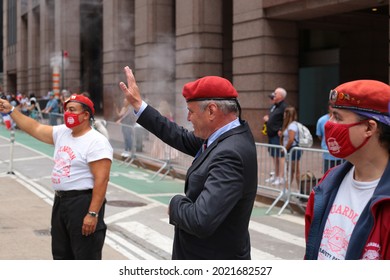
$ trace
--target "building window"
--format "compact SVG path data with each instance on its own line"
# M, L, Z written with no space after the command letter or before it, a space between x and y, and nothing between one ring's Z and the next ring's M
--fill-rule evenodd
M16 1L12 0L8 0L7 20L7 24L8 36L7 35L8 42L8 46L11 46L16 44L17 38L16 32L17 28L16 11Z

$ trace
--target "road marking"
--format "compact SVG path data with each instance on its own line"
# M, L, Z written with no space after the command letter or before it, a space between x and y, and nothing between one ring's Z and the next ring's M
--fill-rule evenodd
M252 260L277 260L282 259L266 252L260 250L254 247L251 247L251 256ZM160 221L164 222L169 224L169 219L167 218L162 218L164 219L160 219Z
M152 197L157 197L164 196L168 196L172 197L178 194L177 192L175 193L158 193L148 194L145 196Z
M30 157L26 157L13 159L13 162L26 161L41 159L48 158L45 156L34 156ZM9 162L9 160L4 160L4 162Z
M111 171L110 174L110 176L116 177L117 176L121 176L134 180L140 180L144 181L148 183L154 183L154 182L150 177L150 175L144 172L138 171L134 171L130 170L126 172L115 171Z
M121 190L134 195L145 200L146 200L152 204L156 204L156 203L162 206L167 207L167 205L163 203L148 197L148 195L140 194L134 191L128 189L124 187L119 185L112 182L109 182L109 185L113 186Z
M116 234L111 231L107 230L106 236L106 240L107 244L111 246L111 247L119 252L129 259L138 260L142 259L149 260L156 260L157 258L145 252L145 251L126 240L122 237ZM131 253L134 253L139 256L140 257L138 257Z
M139 207L135 207L119 213L112 215L108 217L105 217L105 220L106 224L110 224L122 219L126 218L144 211L160 206L159 204L155 203L150 203L152 204L148 204L145 206Z
M3 137L5 136L0 136L0 138L2 138L7 141L9 141L9 143L7 144L0 144L0 148L9 147L10 147L11 143L9 139L10 138ZM15 146L20 146L24 144L21 144L15 141L13 144Z
M282 259L266 252L259 250L253 247L251 247L251 259L254 260L280 260Z
M299 237L286 232L280 230L276 228L259 223L250 220L249 229L260 233L283 241L289 243L305 248L305 242L304 238Z
M131 233L142 239L143 241L147 242L169 254L173 253L172 252L172 249L173 239L161 234L158 232L145 225L138 222L122 222L124 223L119 223L117 224Z
M0 148L6 147L10 147L10 143L8 144L2 144L1 143ZM0 138L4 138L5 137L1 137L0 135Z
M36 150L30 147L19 142L15 142L16 146L22 146L22 147L31 151L39 154L43 156L44 157L51 159L53 159L53 156L49 156L43 153L38 150ZM8 138L1 136L0 137L1 138L8 140Z
M15 174L18 178L17 181L25 187L47 203L52 206L54 199L54 193L46 189L42 186L29 179L25 176L19 172L15 172Z
M52 176L50 175L46 175L48 176L43 176L29 179L35 182L40 181L44 179L48 179L51 180Z
M272 217L276 218L290 222L304 226L305 224L305 222L304 217L300 216L295 216L288 214L283 214L279 215L273 215Z

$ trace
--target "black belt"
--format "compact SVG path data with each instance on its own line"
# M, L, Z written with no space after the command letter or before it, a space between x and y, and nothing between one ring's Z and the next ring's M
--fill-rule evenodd
M65 197L73 197L84 194L88 194L92 193L92 189L89 189L85 190L79 190L61 191L55 191L55 195L62 198Z

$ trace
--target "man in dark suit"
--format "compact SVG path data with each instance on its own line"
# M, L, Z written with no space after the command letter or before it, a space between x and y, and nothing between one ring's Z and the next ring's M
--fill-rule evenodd
M240 120L240 107L237 99L238 93L229 81L223 78L214 76L208 76L186 84L183 89L183 95L187 102L188 114L187 118L193 125L194 131L189 131L164 117L157 110L143 102L131 69L125 66L125 72L127 79L127 85L121 81L120 86L126 98L133 107L136 114L138 123L168 144L184 153L195 156L193 163L187 172L185 183L185 195L176 195L170 200L168 212L171 224L175 226L175 232L172 259L250 259L250 239L248 227L257 189L257 159L254 139L247 122Z

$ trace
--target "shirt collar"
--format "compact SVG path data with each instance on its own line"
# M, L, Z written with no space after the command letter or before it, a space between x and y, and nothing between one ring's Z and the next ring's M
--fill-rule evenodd
M238 118L233 121L220 128L216 131L208 138L207 142L207 146L210 146L219 136L228 131L240 125L239 119Z

